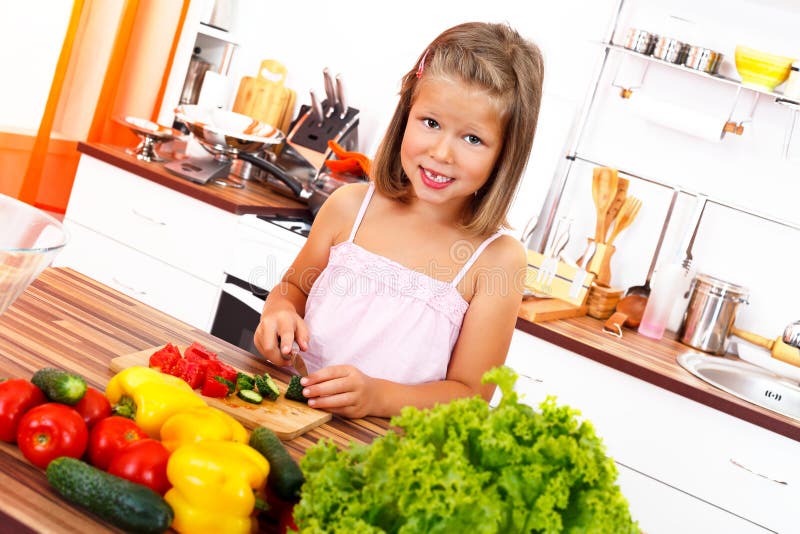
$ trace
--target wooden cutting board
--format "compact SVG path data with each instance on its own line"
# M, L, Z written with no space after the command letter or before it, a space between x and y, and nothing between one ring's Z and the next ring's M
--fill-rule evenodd
M195 391L208 405L224 411L232 416L247 428L252 429L261 426L269 427L282 440L291 440L316 427L330 420L332 416L330 413L312 408L303 403L286 399L284 395L287 385L279 380L273 377L281 392L281 396L275 401L264 400L260 405L251 404L243 401L234 395L224 399L213 398L200 395L199 391ZM110 367L112 371L117 372L133 366L148 366L149 359L152 353L164 346L159 346L111 359ZM186 347L180 346L181 354Z

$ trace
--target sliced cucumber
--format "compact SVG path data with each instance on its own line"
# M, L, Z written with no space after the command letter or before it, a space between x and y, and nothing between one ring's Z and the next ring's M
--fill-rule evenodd
M236 395L241 399L247 402L254 404L260 404L263 400L262 395L255 391L248 389L243 390L239 390Z

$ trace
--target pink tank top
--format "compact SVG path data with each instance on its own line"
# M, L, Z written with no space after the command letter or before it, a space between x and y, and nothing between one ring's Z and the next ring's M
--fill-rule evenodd
M310 331L309 350L302 353L310 373L331 365L346 364L353 365L369 376L406 384L415 384L445 379L451 354L459 333L468 304L457 290L456 286L486 247L502 233L496 233L482 242L450 283L443 282L365 249L353 242L354 238L374 191L374 185L370 184L348 239L331 248L328 264L313 284L307 299L304 319Z

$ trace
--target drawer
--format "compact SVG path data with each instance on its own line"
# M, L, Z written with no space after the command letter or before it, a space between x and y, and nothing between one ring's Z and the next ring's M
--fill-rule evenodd
M76 176L65 218L86 227L215 285L221 282L224 258L229 254L231 234L236 224L237 216L88 156L82 156Z
M69 235L68 244L55 259L54 265L70 267L91 277L123 293L204 331L208 332L219 294L219 287L116 242L90 229L70 221L64 221Z
M234 235L231 259L225 266L225 272L263 289L270 290L278 283L292 263L305 242L305 238L290 231L249 215L241 216Z

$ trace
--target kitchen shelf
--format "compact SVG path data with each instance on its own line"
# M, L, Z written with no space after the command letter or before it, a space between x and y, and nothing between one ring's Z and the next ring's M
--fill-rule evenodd
M608 49L652 62L685 72L698 76L738 87L769 96L778 100L782 103L800 105L800 103L787 98L781 93L750 85L744 84L739 80L716 74L711 74L674 63L659 59L653 56L640 53L612 43L598 43Z
M776 218L757 211L736 204L713 198L705 194L708 202L773 223L795 230L800 231L800 224ZM654 178L636 174L617 166L575 153L571 158L594 166L615 168L620 173L638 180L669 189L673 189L674 185ZM692 191L681 185L681 192L696 197L701 193Z

